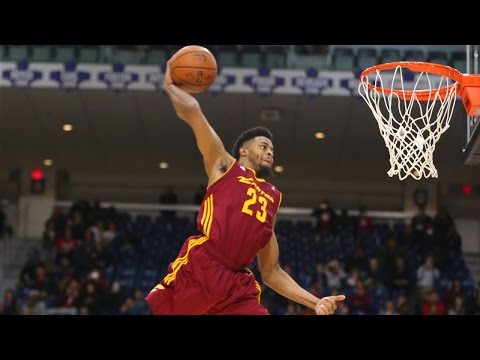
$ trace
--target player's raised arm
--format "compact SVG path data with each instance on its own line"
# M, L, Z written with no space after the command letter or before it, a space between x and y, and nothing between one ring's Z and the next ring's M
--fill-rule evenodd
M226 150L221 140L204 115L197 100L187 92L174 85L170 73L170 60L167 64L164 82L164 88L169 96L178 117L188 123L194 132L198 147L203 157L205 169L210 183L216 180L232 163L234 159Z

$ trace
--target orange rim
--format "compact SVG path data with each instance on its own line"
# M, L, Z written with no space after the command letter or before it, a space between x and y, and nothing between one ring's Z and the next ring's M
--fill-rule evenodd
M452 87L455 87L457 83L461 85L464 79L464 74L453 68L446 65L424 62L398 61L400 62L393 62L376 65L365 69L360 75L360 81L364 84L371 90L387 94L394 93L398 95L403 100L405 99L410 100L414 94L418 100L423 101L431 100L434 94L438 91L438 95L443 99L450 92ZM429 90L403 90L389 89L369 83L367 76L373 72L394 69L398 66L408 69L413 72L422 72L434 74L447 77L453 80L453 84L440 88L433 88ZM480 85L480 75L465 75L470 78L474 76ZM460 90L460 86L457 92Z

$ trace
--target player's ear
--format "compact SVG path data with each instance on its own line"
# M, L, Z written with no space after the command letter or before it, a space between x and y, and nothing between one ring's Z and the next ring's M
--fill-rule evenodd
M241 156L246 156L247 154L247 149L245 147L241 147L239 150L240 157Z

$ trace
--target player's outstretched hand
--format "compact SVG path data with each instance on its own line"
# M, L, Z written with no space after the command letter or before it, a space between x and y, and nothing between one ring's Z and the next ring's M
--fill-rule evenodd
M337 302L344 301L345 299L345 295L336 295L334 296L329 296L321 298L318 302L315 307L315 311L317 315L330 315L334 313L334 312L337 308Z
M166 71L164 81L164 89L168 94L177 114L178 117L183 120L187 120L191 113L195 111L199 111L199 105L196 99L187 92L183 90L174 84L171 77L170 68L170 59L167 63Z

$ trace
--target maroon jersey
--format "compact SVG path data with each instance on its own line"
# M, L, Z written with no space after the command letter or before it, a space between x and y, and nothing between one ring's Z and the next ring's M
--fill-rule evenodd
M209 186L197 218L197 224L198 230L208 237L208 245L213 246L219 254L240 267L246 266L253 261L258 251L264 247L271 238L273 229L273 219L280 205L282 197L281 192L269 183L262 179L256 178L255 173L252 169L244 168L236 160L223 176Z

